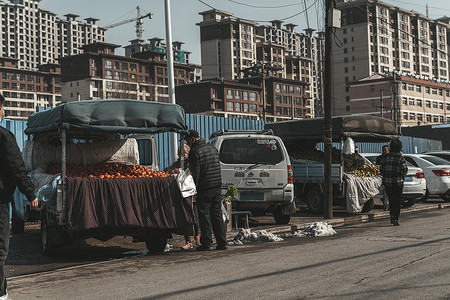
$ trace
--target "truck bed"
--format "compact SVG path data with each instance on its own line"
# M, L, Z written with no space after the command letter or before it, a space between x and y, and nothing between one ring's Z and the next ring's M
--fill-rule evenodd
M324 178L324 164L318 163L310 164L306 164L302 163L292 162L293 173L294 183L304 183L323 182ZM342 182L342 173L341 169L342 169L341 165L337 164L332 164L332 170L331 174L333 183L338 183Z

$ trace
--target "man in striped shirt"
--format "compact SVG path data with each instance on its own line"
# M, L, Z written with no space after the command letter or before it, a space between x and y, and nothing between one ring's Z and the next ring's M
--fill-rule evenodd
M396 139L390 142L390 146L389 153L385 154L380 166L380 170L383 177L382 181L389 199L391 222L394 226L399 226L398 219L399 218L402 200L402 194L405 177L407 173L407 169L406 162L401 152L402 148L402 144L400 140Z

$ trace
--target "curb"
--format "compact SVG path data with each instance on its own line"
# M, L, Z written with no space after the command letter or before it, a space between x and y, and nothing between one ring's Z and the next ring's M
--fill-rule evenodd
M371 222L377 220L387 219L391 216L388 211L381 211L383 212L369 213L361 213L347 217L342 218L330 219L321 218L316 220L312 222L293 222L288 225L282 225L274 227L264 229L274 234L278 234L287 233L291 232L293 227L299 230L305 229L310 225L316 222L325 222L329 225L333 225L333 228L340 227L362 223ZM401 211L401 215L410 214L448 208L450 207L450 204L446 203L444 204L440 203L438 204L426 204L420 207L412 207L405 209ZM240 229L233 229L232 231L227 233L233 235L233 238L228 238L228 240L232 241L235 235L234 233L238 233Z

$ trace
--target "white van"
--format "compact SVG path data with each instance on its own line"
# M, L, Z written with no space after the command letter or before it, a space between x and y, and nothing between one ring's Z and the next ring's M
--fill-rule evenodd
M251 211L254 216L263 215L267 212L273 213L276 224L289 224L291 214L295 213L296 209L294 199L293 175L289 157L286 149L281 139L273 135L272 131L256 131L222 130L211 135L209 143L213 145L219 150L222 176L222 190L224 194L229 186L235 186L238 190L238 200L233 202L233 209Z

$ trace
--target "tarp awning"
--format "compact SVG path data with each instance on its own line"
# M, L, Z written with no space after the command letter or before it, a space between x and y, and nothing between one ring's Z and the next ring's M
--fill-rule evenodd
M79 131L102 132L127 134L136 133L146 133L173 132L182 133L187 130L185 122L185 112L181 106L174 104L152 102L135 100L108 99L106 100L89 100L65 103L49 110L36 113L30 116L27 123L26 134L31 134L54 131L60 128Z
M382 141L389 140L397 136L397 131L394 122L388 119L372 116L338 116L332 118L332 128L333 140L338 141L342 138L351 137L356 141ZM279 122L265 124L265 129L272 129L275 135L279 136L285 140L298 140L305 139L318 141L323 140L323 118L317 118L313 119L307 119Z

